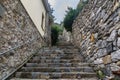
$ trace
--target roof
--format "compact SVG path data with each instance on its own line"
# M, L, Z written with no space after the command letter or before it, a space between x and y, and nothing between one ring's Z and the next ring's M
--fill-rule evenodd
M50 15L52 11L52 9L50 7L50 3L49 5L48 0L42 0L43 3L46 10Z

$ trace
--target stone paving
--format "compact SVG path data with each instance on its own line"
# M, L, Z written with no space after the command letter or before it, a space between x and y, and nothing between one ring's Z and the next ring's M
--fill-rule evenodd
M54 48L44 48L44 50L42 51L40 51L31 58L21 69L16 72L14 77L10 80L32 80L30 79L35 80L49 80L47 79L52 80L97 80L96 74L90 66L89 66L90 64L85 62L78 51L78 49L77 49L72 46L65 46L65 48L61 47L57 48L58 47Z

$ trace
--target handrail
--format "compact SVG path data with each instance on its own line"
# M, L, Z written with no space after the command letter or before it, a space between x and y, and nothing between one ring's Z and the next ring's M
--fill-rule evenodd
M18 48L24 45L32 42L40 38L39 36L37 39L35 39L27 41L21 45L19 45L6 51L2 53L0 53L0 55L2 55L13 50Z
M5 80L7 79L19 69L26 63L35 55L33 54L31 54L28 58L28 59L22 62L22 64L15 69L9 74L8 74L0 79Z

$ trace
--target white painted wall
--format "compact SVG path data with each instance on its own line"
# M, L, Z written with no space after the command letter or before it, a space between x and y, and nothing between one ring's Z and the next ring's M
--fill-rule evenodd
M42 18L42 12L44 15L44 20L43 27L45 27L45 20L46 16L45 15L46 11L44 6L42 2L42 0L21 0L21 2L25 8L31 18L38 29L42 36L44 36L44 31L42 29L41 24L42 20L41 22Z

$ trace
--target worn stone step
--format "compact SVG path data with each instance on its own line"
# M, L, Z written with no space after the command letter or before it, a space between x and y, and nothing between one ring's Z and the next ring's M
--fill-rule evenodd
M94 72L92 68L90 67L24 67L20 69L20 71L25 72Z
M75 59L77 57L73 56L64 56L59 59Z
M43 63L41 62L50 63L76 63L76 62L80 63L82 61L78 59L32 59L27 62L36 63Z
M49 59L55 60L53 59L60 59L60 57L35 57L30 60L42 60L40 59L44 60Z
M31 62L35 63L33 62L37 63L44 62L48 63L49 61L49 63L52 62L50 63L55 62L81 62L81 59L78 58L74 59L76 58L72 58L64 59L66 58L61 59L55 58L57 59L49 59L51 58L47 59L46 58L44 59L32 59L27 62Z
M87 78L75 79L48 79L51 80L98 80L96 77L94 78ZM10 80L47 80L45 79L22 79L18 78L14 78Z
M76 48L72 45L68 45L63 44L59 45L59 48L62 49L72 49Z
M50 56L52 55L48 56L43 56L39 55L32 58L35 59L61 59L59 58L63 56Z
M44 72L17 72L16 74L16 78L23 78L36 79L57 79L62 78L67 79L65 78L70 79L72 79L77 78L75 79L80 78L86 78L84 77L91 78L96 77L96 74L95 73L81 72L50 72L52 73Z
M62 50L66 53L79 53L79 50L77 49L64 49Z
M65 51L65 53L53 53L55 54L49 53L39 53L35 54L36 56L39 55L45 56L54 55L62 55L69 54L67 55L74 54L81 54L78 52L72 52L74 51L70 52Z
M81 67L79 66L84 67L86 67L90 65L89 63L28 63L24 66L29 67L46 67L44 66L49 67L55 67L53 66L58 67Z
M92 68L91 68L89 63L84 63L84 59L83 58L80 54L78 49L70 45L68 46L62 46L65 48L60 48L59 50L56 46L54 49L44 48L44 51L40 51L36 54L35 54L33 58L32 58L20 69L16 72L14 77L18 79L14 79L16 80L19 79L23 80L27 79L30 80L34 79L32 80L38 80L36 79L41 80L99 80L96 77L96 72L95 74Z
M41 57L51 57L60 56L64 56L66 54L37 54L34 56Z
M64 59L58 58L34 58L29 61L36 60L44 60L49 61L47 60L52 61L57 61L55 60L64 61L81 61L81 59L77 58L72 58L68 59L62 58Z
M55 58L59 57L57 58L62 57L74 57L78 56L82 57L78 54L77 54L65 53L67 54L57 55L51 55L53 54L45 55L36 55L32 58L43 58L41 57L48 58Z
M27 63L70 63L68 62L74 63L81 62L79 61L59 61L55 60L57 61L45 60L32 60Z

